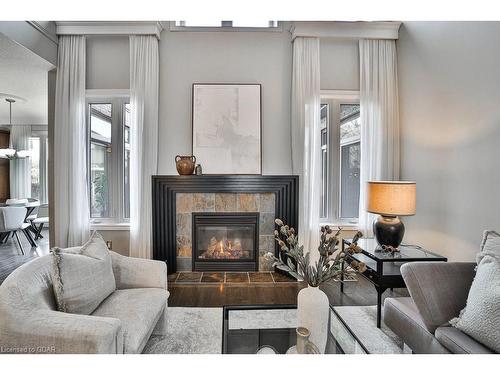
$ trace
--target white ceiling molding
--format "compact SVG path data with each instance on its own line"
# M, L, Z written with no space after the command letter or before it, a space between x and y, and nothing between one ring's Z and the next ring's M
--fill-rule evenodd
M398 35L401 22L331 22L327 21L315 22L308 22L294 22L290 30L293 40L297 37L339 38L344 39L398 39Z
M119 21L56 21L57 28L55 32L59 35L154 35L160 40L160 34L163 28L160 22L156 21L135 21L131 22Z
M26 21L28 24L34 28L51 41L57 45L58 43L58 39L56 34L47 29L45 25L48 22L32 21Z

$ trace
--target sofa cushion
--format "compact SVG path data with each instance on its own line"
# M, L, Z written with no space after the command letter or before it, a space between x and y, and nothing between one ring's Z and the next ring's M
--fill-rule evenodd
M430 354L434 353L441 354L449 353L436 339L433 334L428 331L416 306L411 297L404 297L402 298L386 298L384 302L384 323L404 341L415 353L422 354Z
M458 354L489 354L493 353L493 352L469 336L462 332L456 328L452 327L440 327L435 330L435 335L438 341L450 351L450 352Z
M458 315L465 305L468 292L475 274L476 263L440 262L408 262L401 266L401 273L410 294L428 331L432 333L439 327L445 324L448 324L449 320Z
M104 241L98 233L94 232L88 241L80 249L70 248L66 249L54 248L52 251L54 266L54 270L52 276L55 294L58 310L63 312L88 315L94 311L100 303L116 289L111 257Z
M460 313L459 317L451 320L452 325L481 343L496 352L500 352L500 312L500 238L496 232L485 232L485 237L482 244L482 250L478 255L478 264L476 274L468 295L466 306Z
M167 290L158 288L138 288L134 289L129 289L117 290L113 293L93 312L92 316L109 317L116 318L121 321L124 338L124 353L141 353L166 306L167 300Z

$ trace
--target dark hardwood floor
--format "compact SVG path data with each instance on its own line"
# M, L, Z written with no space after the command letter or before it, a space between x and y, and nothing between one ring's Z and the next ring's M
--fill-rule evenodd
M226 283L214 284L186 284L169 282L168 287L170 294L168 302L170 306L199 307L220 307L227 305L284 304L296 304L297 294L305 285L301 283L242 283L230 284ZM347 282L344 289L344 293L340 293L340 284L336 282L325 284L321 288L327 295L332 305L376 305L377 296L373 285L363 277L358 276L358 281ZM394 289L394 291L386 291L383 296L408 296L407 289Z
M15 239L9 238L5 244L0 244L0 285L10 273L23 264L39 256L45 255L49 253L49 232L47 228L42 231L44 238L37 240L38 247L31 247L24 234L19 233L19 237L23 245L25 255L22 255L18 245Z

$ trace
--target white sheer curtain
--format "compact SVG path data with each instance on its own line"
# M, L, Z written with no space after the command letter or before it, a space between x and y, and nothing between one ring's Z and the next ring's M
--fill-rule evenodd
M152 209L151 176L157 173L158 111L159 89L159 64L158 41L155 36L130 36L130 93L131 115L131 145L130 168L130 255L134 257L147 258L152 258Z
M39 197L41 203L48 203L48 150L47 137L48 136L44 135L39 137L40 142L39 165L39 184L40 188Z
M359 44L360 58L360 84L361 148L360 182L359 227L365 236L372 236L372 223L375 216L366 212L366 182L372 180L398 180L400 169L400 152L398 94L396 45L394 40L360 40Z
M299 197L300 201L299 220L299 239L304 246L305 251L312 251L316 255L319 242L320 150L320 69L319 38L296 37L293 43L292 107L292 162L293 174L299 175Z
M29 157L24 159L14 159L10 161L10 197L16 199L27 198L31 197L31 165ZM9 147L18 151L23 150L29 150L29 138L31 135L31 126L19 125L12 125L10 131L10 145Z
M87 142L85 114L85 48L86 42L84 36L60 36L59 40L55 106L54 173L54 220L50 223L55 225L55 245L61 247L82 245L88 238L90 230L88 188L87 177Z

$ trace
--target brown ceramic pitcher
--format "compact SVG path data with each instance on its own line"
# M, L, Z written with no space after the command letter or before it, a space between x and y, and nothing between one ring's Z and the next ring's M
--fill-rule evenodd
M175 158L176 166L177 172L178 170L179 175L192 175L195 167L196 161L196 157L194 156L183 156L177 155Z

